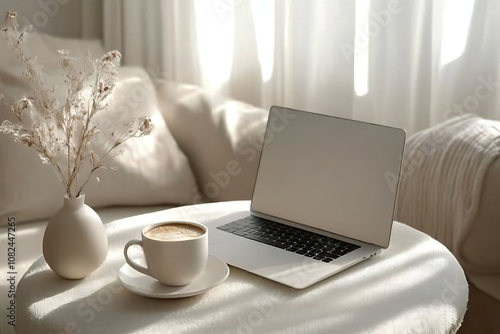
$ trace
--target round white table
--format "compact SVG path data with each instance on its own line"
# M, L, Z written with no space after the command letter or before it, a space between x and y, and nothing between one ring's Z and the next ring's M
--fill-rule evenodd
M452 254L441 244L430 237L406 225L394 222L390 246L379 255L303 290L296 290L233 267L225 282L198 296L180 299L156 299L138 296L125 289L117 278L118 271L124 263L123 248L128 240L140 237L140 230L147 224L170 220L191 220L209 225L216 221L229 221L234 213L249 210L249 200L188 206L125 217L119 209L98 210L105 223L109 240L109 252L105 263L96 271L82 280L65 280L52 273L42 257L35 261L18 284L16 333L54 333L308 333L453 333L457 331L465 315L468 296L468 285L462 269Z

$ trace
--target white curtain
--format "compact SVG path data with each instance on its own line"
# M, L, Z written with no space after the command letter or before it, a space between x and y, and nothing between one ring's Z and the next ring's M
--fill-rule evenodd
M123 52L125 63L144 66L154 75L163 76L175 81L199 85L219 99L234 98L265 108L273 104L407 128L409 134L442 121L451 115L472 112L488 118L500 120L500 2L495 0L407 0L179 0L104 0L104 43L107 48L118 48Z

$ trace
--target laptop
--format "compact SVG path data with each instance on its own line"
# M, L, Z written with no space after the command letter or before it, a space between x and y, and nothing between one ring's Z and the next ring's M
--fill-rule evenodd
M282 284L298 289L302 289L374 256L389 245L406 136L405 130L397 128L281 107L273 106L270 110L249 211L239 213L214 222L209 229L209 252L231 265Z

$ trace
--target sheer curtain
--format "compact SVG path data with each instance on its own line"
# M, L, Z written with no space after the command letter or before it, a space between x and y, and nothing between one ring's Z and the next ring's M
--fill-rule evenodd
M451 115L472 112L488 118L500 119L500 19L500 1L450 0L433 1L363 0L150 0L146 1L122 0L104 0L104 43L107 48L118 48L124 53L124 63L144 66L152 73L175 81L199 85L219 99L234 98L265 108L274 104L407 128L410 134L442 121Z

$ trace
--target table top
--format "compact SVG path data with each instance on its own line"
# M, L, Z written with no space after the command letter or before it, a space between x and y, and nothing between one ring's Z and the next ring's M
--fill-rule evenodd
M109 242L108 256L104 264L96 271L82 280L64 280L50 270L42 257L35 261L18 284L16 333L272 333L453 333L459 328L465 314L468 297L468 285L462 269L452 254L441 244L430 237L406 225L394 222L390 246L379 255L303 290L295 290L231 266L229 276L225 282L198 296L180 299L156 299L138 296L126 290L117 278L118 271L124 263L123 248L128 239L140 238L140 231L147 224L170 220L184 220L197 221L207 225L223 221L229 221L235 212L249 211L249 200L188 206L125 217L118 211L99 211L107 230Z

